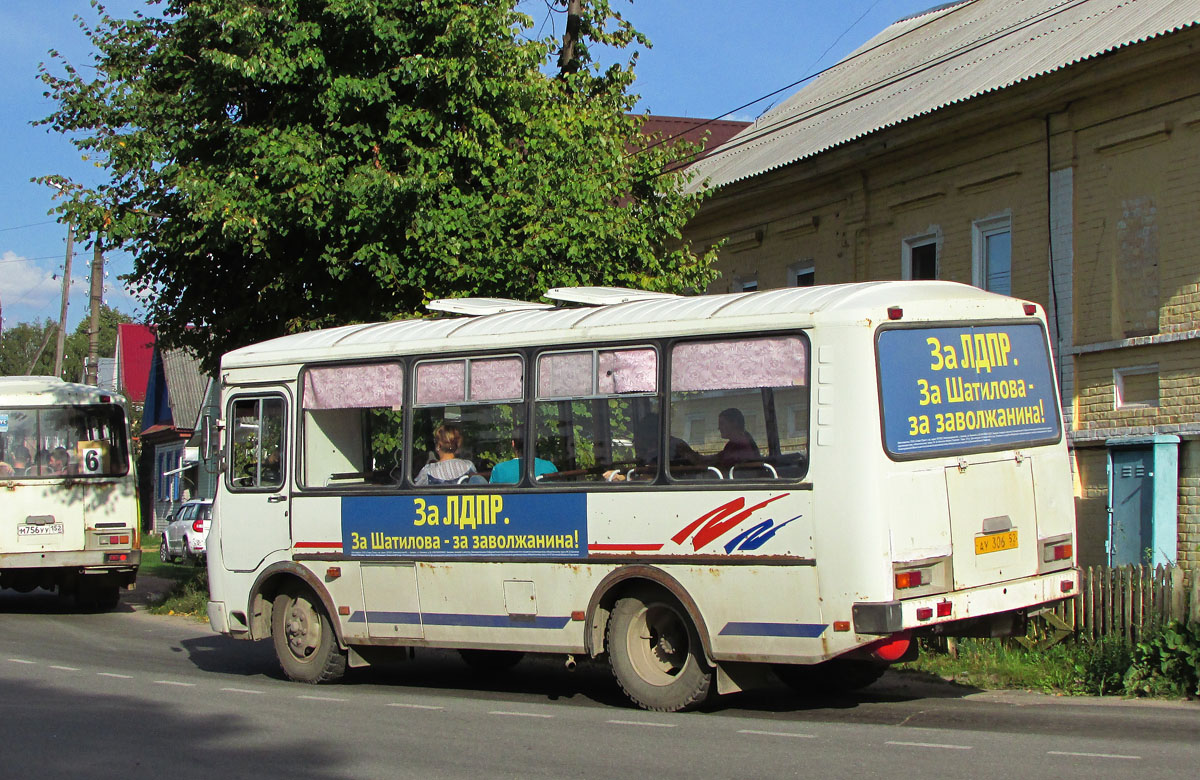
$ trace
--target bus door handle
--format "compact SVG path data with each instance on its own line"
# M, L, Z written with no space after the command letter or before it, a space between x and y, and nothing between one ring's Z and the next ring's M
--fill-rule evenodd
M268 497L267 500L270 503L277 503L282 502L286 500L286 495L276 494Z

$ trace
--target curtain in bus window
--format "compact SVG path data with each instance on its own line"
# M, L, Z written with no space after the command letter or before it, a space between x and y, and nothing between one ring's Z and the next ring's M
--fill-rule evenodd
M523 396L523 362L518 356L505 358L472 360L470 367L470 401L520 400Z
M538 384L537 393L539 398L557 398L586 397L594 395L595 391L593 383L593 352L556 353L540 356L538 363Z
M652 349L630 349L628 350L600 351L598 357L598 389L600 394L618 394L640 392L653 392L657 390L657 352Z
M465 360L450 361L419 364L416 369L416 403L421 405L458 403L464 401L466 396L465 371Z
M798 386L805 385L805 349L800 339L788 337L688 343L677 344L672 353L671 370L671 388L672 392L703 390Z
M397 363L312 368L305 373L303 395L303 409L310 410L389 407L402 405L403 395L403 367Z

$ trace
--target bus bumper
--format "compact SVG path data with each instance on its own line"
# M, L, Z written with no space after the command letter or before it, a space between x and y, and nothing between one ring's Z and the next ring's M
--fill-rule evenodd
M76 569L90 573L121 571L135 572L140 564L141 550L119 549L111 550L85 550L81 551L0 553L0 569ZM112 556L124 556L119 560L114 560Z
M900 601L855 603L852 610L855 633L859 634L884 635L962 621L968 621L993 615L1027 609L1073 597L1079 593L1080 571L1073 568L1048 574L974 588Z

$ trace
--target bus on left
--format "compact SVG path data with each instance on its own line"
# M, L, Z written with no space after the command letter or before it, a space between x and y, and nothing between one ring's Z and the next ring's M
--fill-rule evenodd
M118 603L121 589L133 585L140 560L136 482L131 460L126 409L123 397L92 386L68 383L53 377L0 377L0 587L27 593L39 587L56 591L86 609L113 609Z

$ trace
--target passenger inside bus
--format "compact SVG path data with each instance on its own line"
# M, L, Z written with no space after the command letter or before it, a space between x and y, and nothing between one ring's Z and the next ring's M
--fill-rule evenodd
M472 461L457 457L463 442L461 430L455 425L443 423L434 430L433 435L436 460L424 466L413 480L415 485L425 485L453 484L475 473L475 467Z
M653 412L645 415L637 424L633 433L633 445L637 464L635 468L625 472L615 469L604 472L604 478L608 481L623 481L628 478L637 479L652 479L659 460L659 416ZM696 452L681 438L669 436L669 460L672 465L696 465L702 462L702 456Z
M15 475L19 476L23 476L28 473L30 466L30 454L28 448L21 444L18 444L10 448L9 454L11 467Z
M49 471L51 474L60 475L68 473L70 462L70 458L66 449L60 446L55 448L49 455Z
M513 458L496 464L491 471L489 481L493 483L516 483L520 481L522 473L520 456L524 448L525 426L518 426L511 440ZM550 461L535 457L534 462L534 470L535 478L551 473L557 473L557 467Z
M742 462L759 460L762 456L753 438L746 430L744 415L737 407L731 407L723 410L718 417L718 428L720 436L728 441L716 458L716 465L723 470Z

